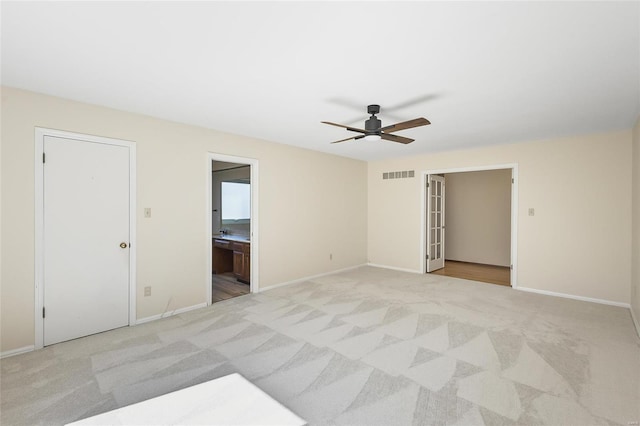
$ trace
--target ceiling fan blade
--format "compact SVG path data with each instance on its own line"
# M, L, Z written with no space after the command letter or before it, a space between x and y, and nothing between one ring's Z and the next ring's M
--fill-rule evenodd
M351 140L354 139L361 138L357 136L353 136L353 137L346 138L341 140L333 141L335 142L329 142L332 144L338 143Z
M392 134L382 133L381 136L382 139L400 143L405 144L406 144L410 143L414 141L414 139L404 137Z
M362 133L366 133L366 131L365 130L339 124L331 122L323 121L322 122L322 123L331 125L344 128L351 131Z
M395 132L401 130L422 126L431 124L429 120L423 117L411 120L386 126L379 129L384 132Z

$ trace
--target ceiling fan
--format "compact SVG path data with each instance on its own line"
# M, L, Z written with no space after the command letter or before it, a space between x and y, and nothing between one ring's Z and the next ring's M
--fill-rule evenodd
M372 141L382 139L405 144L413 142L413 139L392 134L394 132L402 130L432 124L425 118L418 118L382 127L382 122L376 116L380 111L380 106L375 104L367 106L367 112L372 115L365 122L365 129L361 129L326 121L322 121L322 123L344 128L350 131L360 133L360 135L354 136L344 139L332 142L330 143L337 143L352 140L364 139Z

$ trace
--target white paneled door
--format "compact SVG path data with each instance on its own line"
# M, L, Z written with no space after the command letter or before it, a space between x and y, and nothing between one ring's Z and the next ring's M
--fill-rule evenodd
M44 136L43 191L43 322L44 346L124 326L129 325L130 211L130 147L58 137Z
M428 175L426 192L427 196L427 260L426 262L427 268L426 272L431 272L444 267L445 229L444 217L445 205L445 177L436 175Z

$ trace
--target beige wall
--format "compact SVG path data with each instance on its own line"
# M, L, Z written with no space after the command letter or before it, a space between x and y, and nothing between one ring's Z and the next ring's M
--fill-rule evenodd
M445 174L445 224L446 228L445 249L445 259L503 266L510 266L511 210L511 169L502 169L472 172L449 173Z
M262 289L287 281L361 264L366 261L367 215L367 165L363 162L249 138L8 88L2 88L2 198L1 345L1 352L32 345L34 338L34 126L44 127L135 141L137 148L137 233L138 245L137 286L138 292L137 317L142 318L162 313L169 302L169 310L205 303L206 259L211 236L206 234L207 152L259 159L260 285ZM154 215L149 219L143 219L143 207L151 207ZM141 289L153 285L153 296L144 298Z
M640 335L640 116L634 125L633 134L632 162L633 166L632 193L633 208L632 209L633 224L632 233L632 274L631 297L631 305L633 312L638 334Z
M394 170L416 170L416 174L429 170L517 163L519 171L518 188L519 194L517 236L517 253L518 259L517 286L629 304L631 260L630 250L631 242L631 131L622 131L614 133L529 142L374 162L369 163L368 256L371 263L418 271L421 265L422 182L421 178L382 180L382 172ZM535 217L527 216L528 207L535 207Z

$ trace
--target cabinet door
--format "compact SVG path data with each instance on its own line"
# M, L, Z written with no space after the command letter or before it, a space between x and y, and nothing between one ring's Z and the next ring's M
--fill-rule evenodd
M233 254L233 270L236 277L242 278L243 274L244 264L244 255L243 253L238 251L234 251Z
M245 253L243 261L244 262L243 273L243 279L248 282L250 282L250 255Z

